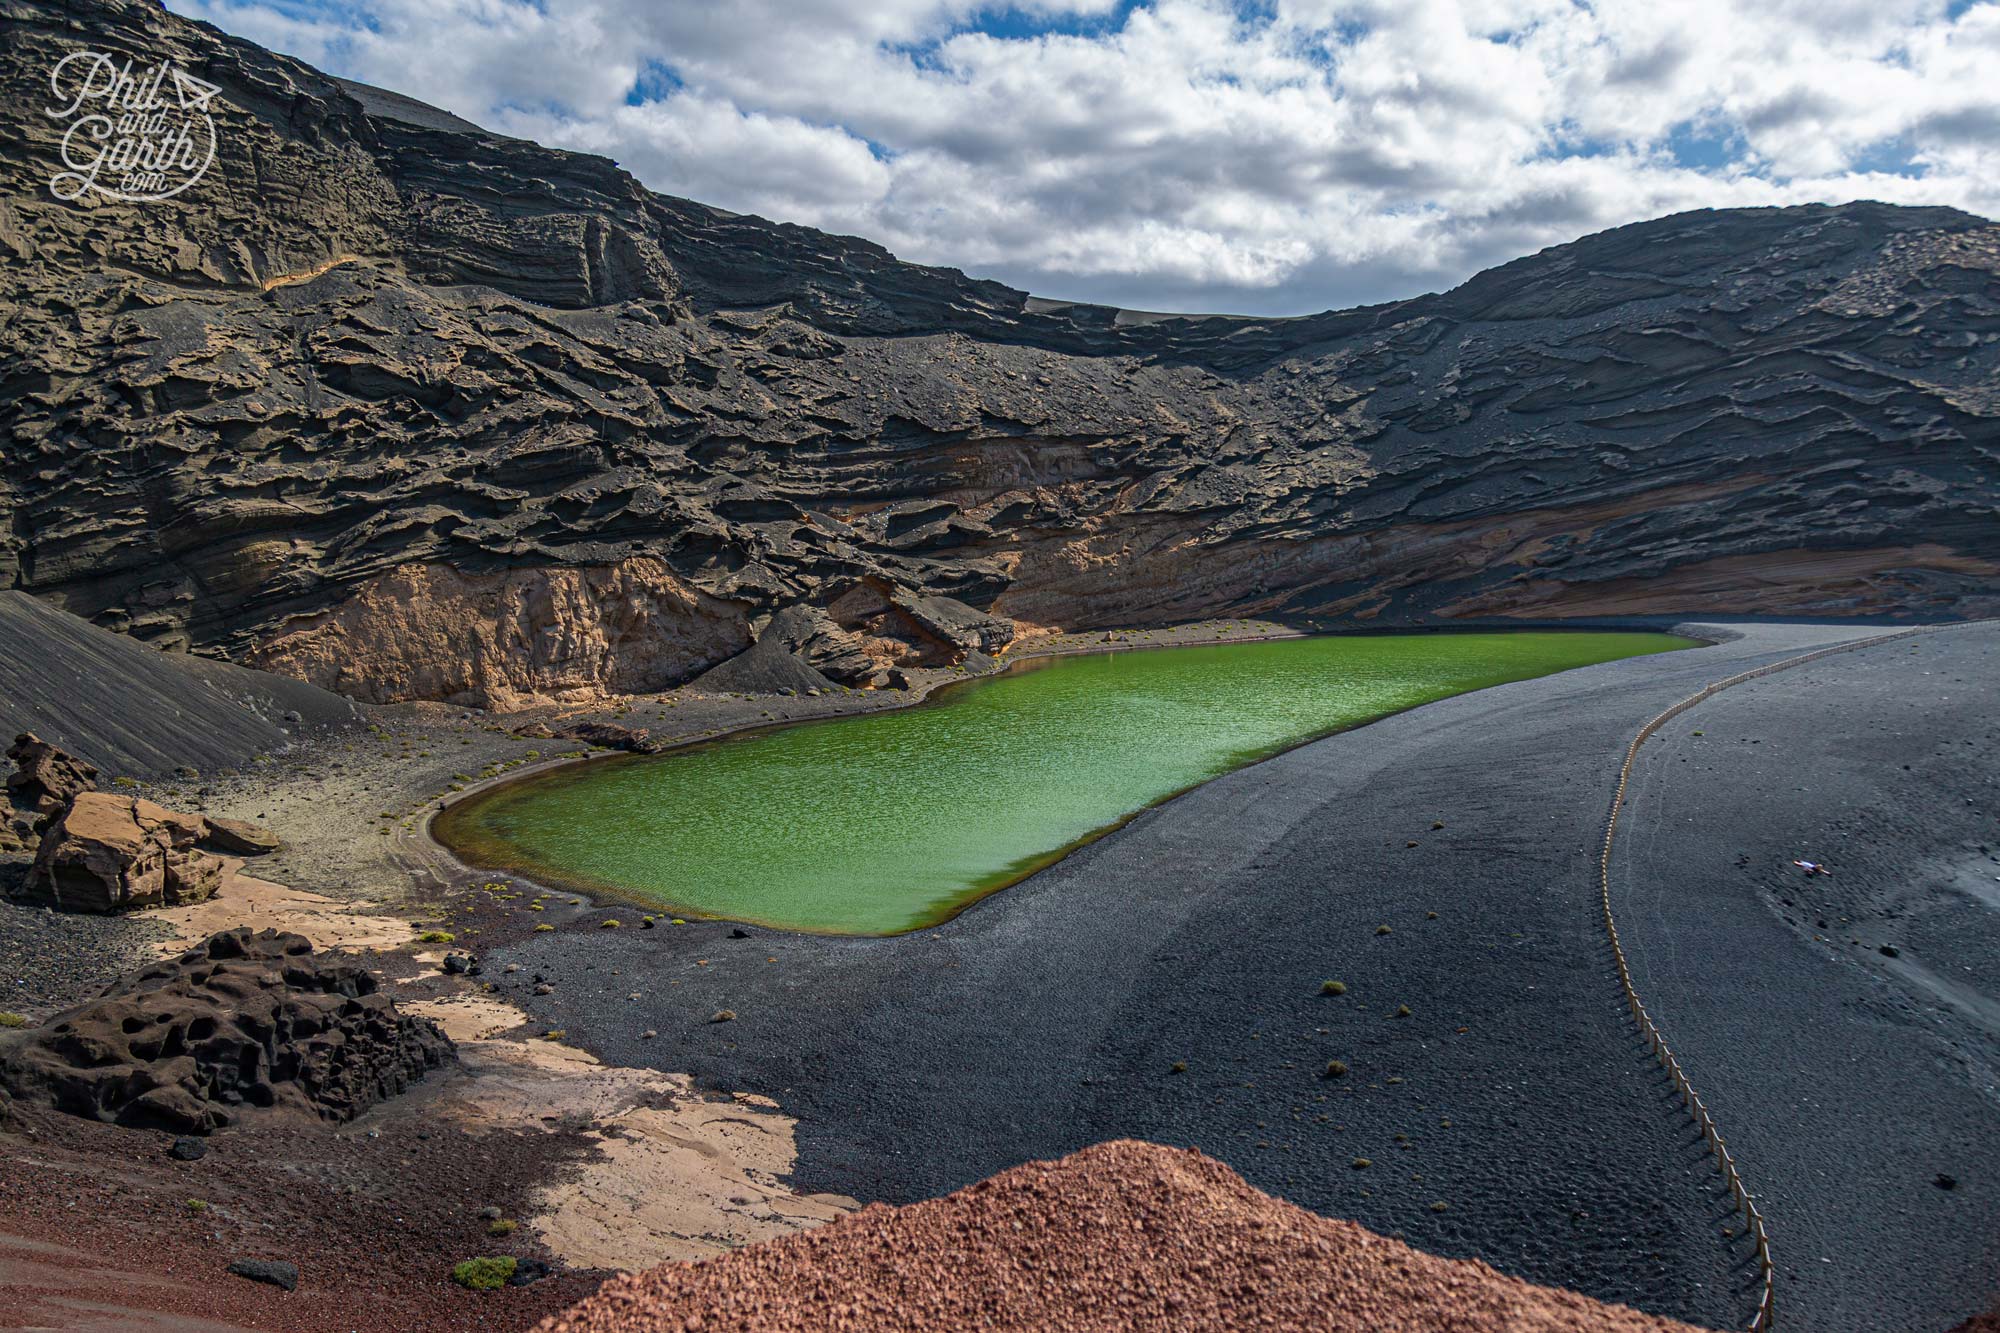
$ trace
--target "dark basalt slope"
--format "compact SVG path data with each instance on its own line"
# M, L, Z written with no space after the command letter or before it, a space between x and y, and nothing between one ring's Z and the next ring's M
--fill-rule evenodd
M894 662L953 660L1031 631L1257 612L1379 624L1657 612L1966 615L2000 607L2000 227L1954 210L1863 204L1685 214L1606 232L1511 263L1439 296L1291 320L1159 317L1044 301L952 271L903 264L875 245L651 194L607 161L488 135L442 112L354 86L143 4L0 0L0 313L0 581L142 639L248 661L365 699L432 697L488 702L662 687L742 652L788 607L795 654L835 680L866 679ZM79 46L169 60L219 86L220 157L199 184L168 202L63 204L49 194L58 127L41 114L53 61Z

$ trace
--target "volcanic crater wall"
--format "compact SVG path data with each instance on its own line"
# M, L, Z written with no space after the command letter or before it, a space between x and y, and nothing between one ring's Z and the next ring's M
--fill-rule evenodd
M1380 625L1637 613L1980 614L2000 606L2000 227L1954 210L1869 204L1690 213L1610 231L1513 262L1438 296L1292 319L1158 317L1045 301L951 271L900 263L878 246L652 194L608 161L499 137L407 100L341 81L135 0L0 0L0 440L0 582L161 646L232 657L372 700L424 697L496 704L663 687L739 652L786 610L816 668L857 681L890 662L981 652L1035 631L1254 613ZM218 160L192 189L154 203L52 197L59 128L42 113L54 61L79 48L166 61L217 85Z

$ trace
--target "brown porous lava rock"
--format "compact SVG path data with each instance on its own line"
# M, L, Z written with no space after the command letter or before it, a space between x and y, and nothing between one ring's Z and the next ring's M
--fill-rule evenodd
M0 1087L17 1099L96 1120L201 1135L232 1122L247 1108L288 1108L333 1121L347 1121L457 1057L453 1043L428 1019L401 1013L368 970L339 955L315 954L309 941L295 934L239 928L216 934L192 951L118 980L98 998L58 1014L32 1030L0 1035Z
M826 1226L695 1263L676 1263L613 1280L563 1316L543 1321L539 1333L880 1333L977 1328L992 1333L1233 1332L1252 1329L1304 1329L1336 1333L1693 1333L1691 1326L1502 1275L1482 1262L1435 1258L1348 1222L1320 1217L1255 1190L1227 1167L1198 1153L1127 1140L1101 1144L1054 1162L1030 1162L950 1195L900 1208L874 1205Z
M196 846L209 834L208 822L199 816L176 813L145 799L100 792L83 792L44 832L35 860L19 891L19 897L68 911L109 912L206 900L224 886L229 864Z

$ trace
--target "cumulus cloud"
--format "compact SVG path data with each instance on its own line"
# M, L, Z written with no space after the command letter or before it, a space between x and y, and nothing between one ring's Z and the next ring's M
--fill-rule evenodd
M1388 299L1451 284L1482 267L1595 230L1682 209L1872 198L2000 211L2000 0L1225 0L672 0L168 0L170 7L340 74L418 97L499 131L615 158L654 188L732 209L872 237L911 261L956 266L1045 294L1148 308L1290 313Z

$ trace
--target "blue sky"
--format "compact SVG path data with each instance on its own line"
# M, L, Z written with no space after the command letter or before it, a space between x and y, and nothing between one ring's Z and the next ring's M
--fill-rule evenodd
M614 157L653 188L733 209L870 237L913 261L951 265L1048 295L1146 308L1294 313L1394 298L1453 284L1481 268L1595 230L1683 209L1874 198L2000 211L2000 0L1131 0L1035 0L999 6L952 0L168 0L169 7L344 75L422 98L497 131Z

